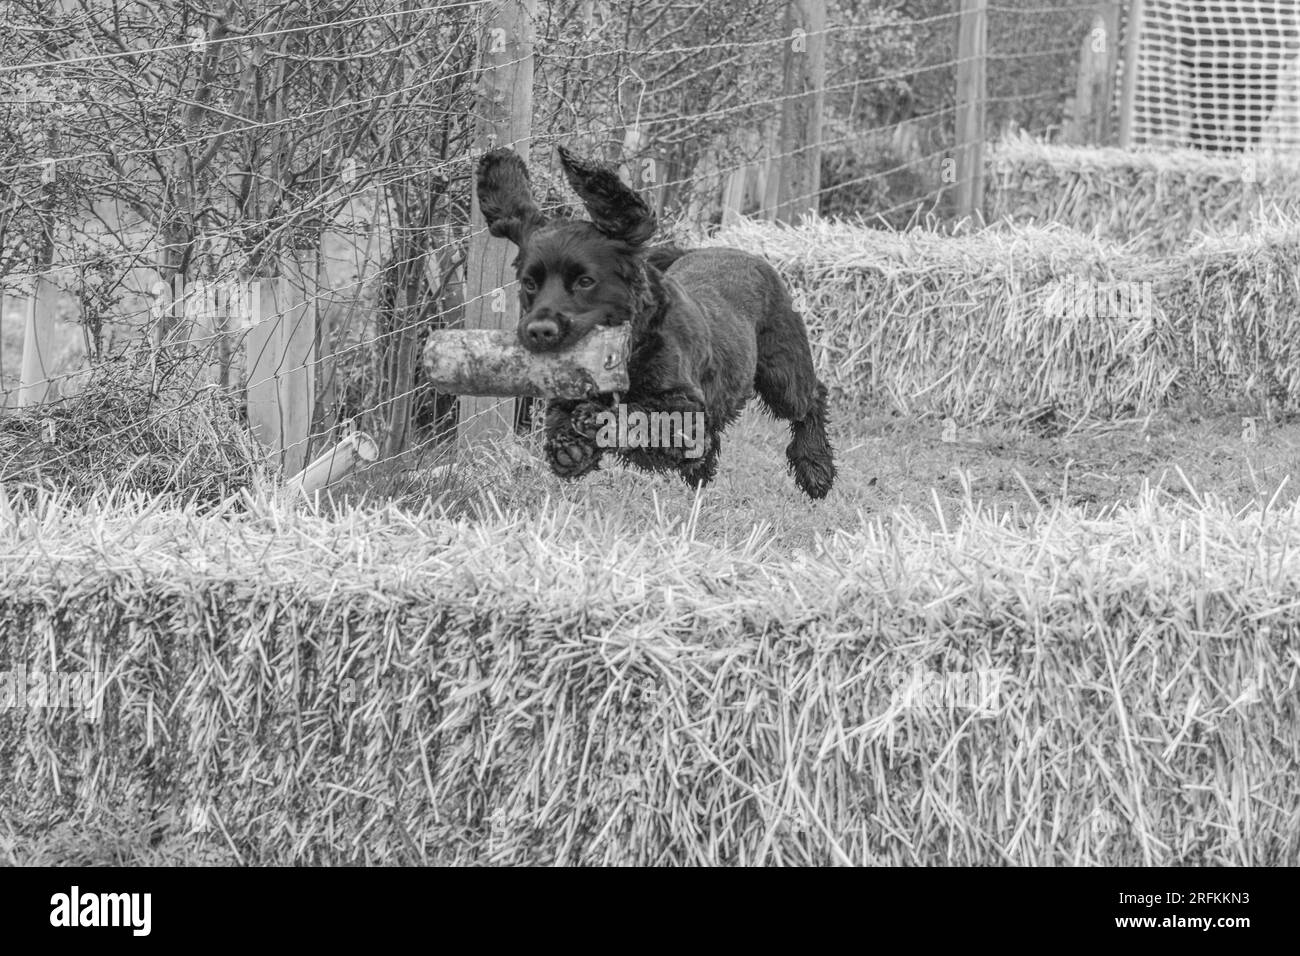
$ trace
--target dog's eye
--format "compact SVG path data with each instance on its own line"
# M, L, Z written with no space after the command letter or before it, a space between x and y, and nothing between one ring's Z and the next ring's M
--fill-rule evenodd
M532 279L528 277L524 277L520 279L520 283L523 289L530 294L535 292L537 288L536 282Z
M594 287L596 284L596 280L590 276L582 276L577 279L575 283L576 288L587 289Z

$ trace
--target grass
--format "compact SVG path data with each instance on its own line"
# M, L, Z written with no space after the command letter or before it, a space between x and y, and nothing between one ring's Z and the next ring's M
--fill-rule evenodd
M420 480L447 459L427 458L420 468L375 479L369 475L347 485L344 498L368 489L371 500L394 500L410 508L438 498L454 513L470 514L490 497L497 507L528 514L562 503L607 520L660 523L669 515L693 522L693 534L724 545L747 539L758 526L780 548L811 550L819 538L904 507L936 527L956 519L968 497L979 505L1026 516L1061 503L1094 515L1136 500L1145 486L1188 501L1210 493L1234 507L1290 504L1300 490L1300 420L1269 421L1266 410L1250 405L1214 412L1193 399L1141 419L1101 423L1041 422L1031 426L998 424L956 429L947 443L942 420L882 410L837 410L831 424L841 474L830 497L816 504L801 496L785 469L786 426L751 408L727 434L717 480L698 497L675 477L648 475L614 466L573 484L553 477L536 455L536 442L484 451L452 474ZM1245 418L1255 420L1255 442L1243 440Z

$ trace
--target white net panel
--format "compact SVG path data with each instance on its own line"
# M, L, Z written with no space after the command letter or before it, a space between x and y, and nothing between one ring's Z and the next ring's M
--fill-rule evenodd
M1297 0L1145 0L1138 54L1133 119L1133 146L1188 147L1216 151L1296 149L1300 144L1300 6Z

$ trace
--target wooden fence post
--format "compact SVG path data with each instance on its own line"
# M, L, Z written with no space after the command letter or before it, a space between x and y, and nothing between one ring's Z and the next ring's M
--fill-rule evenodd
M1134 115L1136 99L1139 53L1144 20L1145 9L1144 0L1130 0L1128 20L1125 29L1125 56L1122 93L1120 107L1120 147L1128 149L1134 145Z
M314 253L300 252L282 256L282 275L274 280L255 280L252 308L252 324L245 338L247 380L247 403L251 432L278 462L286 476L297 474L306 464L314 406L317 308L313 282L305 281L305 275L314 261Z
M749 163L728 171L724 180L722 199L721 220L721 226L729 226L738 221L743 214L746 183L749 169Z
M18 408L43 404L51 399L52 384L49 377L53 363L53 337L57 292L54 284L43 276L36 276L33 291L27 299L24 320L23 349L17 403Z
M1120 0L1099 0L1098 11L1105 32L1106 60L1104 79L1100 91L1100 102L1096 111L1097 122L1095 143L1099 145L1110 145L1115 141L1117 125L1112 116L1115 99L1115 89L1120 53Z
M417 264L419 260L412 244L404 244L405 252L394 269L391 314L394 326L385 347L386 360L384 378L392 394L388 400L383 451L386 458L393 458L405 451L409 443L414 403L414 383L415 369L419 359L417 316L420 306L419 289L422 269Z
M337 424L338 396L337 370L338 361L334 351L335 313L328 307L331 288L321 250L317 249L313 263L311 293L314 299L315 337L315 371L313 377L313 425L319 435L328 435Z
M782 151L780 121L765 123L762 133L761 159L751 165L746 180L753 188L753 204L757 211L758 218L767 221L774 221L780 204L781 170L783 161L780 155ZM787 26L786 35L788 43L791 28ZM787 24L789 24L791 15L787 9Z
M243 338L245 364L246 404L251 433L272 460L277 457L281 448L279 414L279 391L275 373L278 366L278 319L276 308L278 278L264 279L250 279L250 300L248 304L248 326Z
M783 98L777 154L779 158L779 181L773 213L776 221L794 224L802 215L817 212L820 188L821 133L826 69L826 0L791 0L787 9L787 35L783 63Z
M53 368L54 328L58 289L45 273L51 268L54 255L54 237L53 216L58 194L58 166L48 158L41 179L41 195L36 208L41 234L37 252L33 259L33 286L26 310L17 405L23 407L42 404L53 397L49 375ZM47 158L58 155L59 129L53 126L46 134Z
M959 31L956 98L957 205L959 216L971 218L983 210L984 150L986 99L987 0L961 0L961 14Z
M533 74L533 20L537 0L499 0L486 15L481 43L481 70L474 158L497 146L511 146L527 161L531 134ZM466 268L465 322L467 328L490 329L514 328L520 315L511 264L517 252L509 241L488 235L475 190L471 190L471 235ZM515 418L514 400L489 397L462 396L459 401L459 437L470 442L511 434Z
M626 183L641 194L658 216L664 209L666 189L666 177L662 151L648 146L643 132L639 126L627 126L620 150L620 171L626 170Z
M197 278L181 288L181 292L174 298L172 319L183 333L182 354L197 361L196 386L222 382L221 344L226 328L224 314L228 309L225 287L213 278Z
M0 287L0 369L3 369L3 348L4 330L6 326L21 328L25 332L29 305L26 297L10 294ZM10 389L0 373L0 409L8 407L11 403ZM22 356L20 352L18 356L20 364ZM12 401L16 401L16 390Z
M1081 45L1075 96L1072 101L1062 139L1068 143L1097 145L1104 142L1104 122L1110 102L1106 95L1108 72L1113 60L1110 54L1113 42L1102 13L1095 13Z

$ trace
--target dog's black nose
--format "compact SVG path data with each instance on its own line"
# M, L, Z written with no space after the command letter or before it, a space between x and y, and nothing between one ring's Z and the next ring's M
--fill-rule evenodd
M535 318L530 318L523 323L520 330L520 335L523 345L530 350L545 350L553 347L558 344L562 337L562 329L560 323L550 316Z

